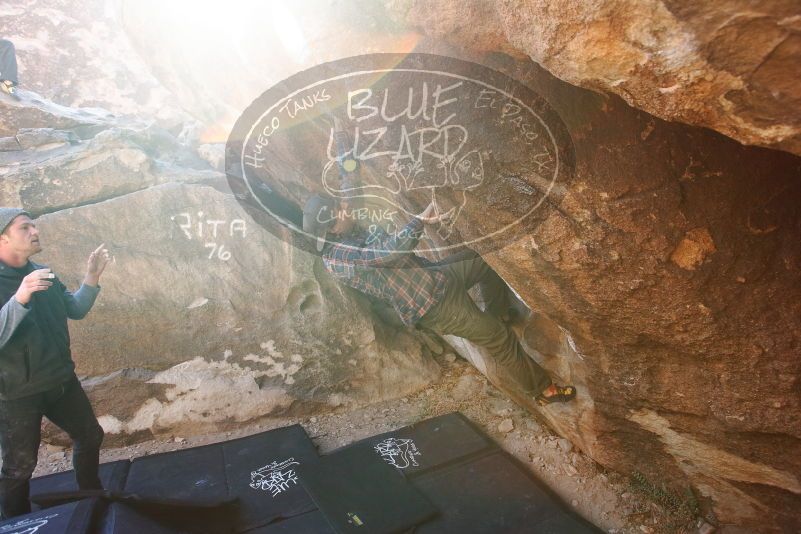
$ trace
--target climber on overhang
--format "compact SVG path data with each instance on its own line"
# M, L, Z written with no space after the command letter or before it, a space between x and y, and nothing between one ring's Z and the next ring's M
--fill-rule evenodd
M475 253L456 261L434 264L413 253L426 225L440 223L444 217L433 202L398 232L391 236L376 224L368 234L355 228L355 218L348 215L340 200L313 194L306 202L303 211L303 230L314 238L327 271L342 283L391 304L404 324L430 330L441 335L454 335L468 340L486 349L495 362L524 393L536 399L541 405L572 400L576 395L575 386L561 386L553 384L546 371L525 353L514 333L500 318L510 310L506 288L502 279ZM355 181L354 175L361 167L357 165L344 166L345 159L340 152L338 160L344 182ZM485 301L486 311L479 310L467 291L478 283Z
M464 338L486 349L494 360L525 393L534 397L541 405L572 400L576 394L576 387L553 385L546 371L525 353L511 329L500 318L509 309L503 280L477 255L457 262L433 264L413 253L425 225L438 223L441 219L432 203L393 237L380 230L368 236L352 232L355 220L345 217L333 218L325 225L316 221L326 219L336 208L334 200L315 195L306 202L304 209L304 232L326 240L321 251L326 271L346 285L391 304L406 325L424 328L442 335L453 335ZM477 282L486 301L486 311L480 311L467 292Z

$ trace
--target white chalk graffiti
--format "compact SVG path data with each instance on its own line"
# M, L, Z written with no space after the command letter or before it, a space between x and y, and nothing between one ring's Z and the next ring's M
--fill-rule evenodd
M275 461L252 472L250 487L257 490L269 491L274 498L281 493L287 491L291 485L295 485L299 482L295 470L291 466L300 464L292 457L279 463Z
M209 254L208 259L212 259L216 257L223 261L228 261L232 256L231 252L224 249L224 245L217 245L217 243L211 242L204 245L205 248L209 248L212 250Z
M216 238L221 235L219 231L220 226L227 227L229 236L233 238L237 232L244 239L247 235L246 221L240 219L234 219L230 221L204 218L204 212L198 211L194 222L191 214L186 212L174 215L169 218L175 222L177 217L183 217L185 222L177 224L187 239L192 240L194 236L200 239L207 238Z
M243 164L253 168L262 168L266 157L261 157L262 152L270 143L270 137L278 131L281 127L281 113L290 119L294 119L299 113L313 108L319 103L325 102L331 99L331 95L326 93L326 89L322 89L298 98L288 98L286 101L270 119L261 131L256 136L252 154L245 154L243 157Z
M390 437L376 444L374 448L379 455L389 464L399 469L405 469L411 466L419 466L416 457L421 455L412 439L394 438Z
M326 93L326 88L314 92L314 93L302 96L300 99L289 98L279 109L280 112L284 112L288 115L290 119L294 119L298 114L299 112L314 108L316 104L327 101L332 97Z
M199 211L193 220L192 214L185 212L171 216L170 220L177 223L184 237L188 240L196 239L201 240L214 239L214 241L205 241L204 248L210 249L208 259L218 259L222 261L231 260L232 254L224 245L217 242L217 239L226 237L231 238L237 237L247 238L247 225L243 219L235 219L231 220L204 218L204 212Z
M0 526L0 534L33 534L39 531L39 529L48 524L49 520L59 516L55 514L35 519L25 519L6 525Z
M389 88L375 101L372 88L362 88L348 93L348 117L358 125L354 128L352 145L342 154L336 154L334 148L334 130L330 134L327 152L328 160L322 172L322 184L332 196L349 199L360 198L380 198L409 215L413 215L396 196L419 190L427 190L432 200L444 216L437 233L445 240L449 237L468 199L467 193L476 189L484 182L484 166L481 151L467 149L469 138L468 130L464 125L452 123L458 109L459 93L448 94L453 98L443 98L444 94L457 90L464 84L460 81L446 87L438 83L435 90L429 94L428 84L424 83L416 96L414 87L409 87L405 107L394 113L387 113ZM364 184L340 183L337 162L346 155L364 162L384 157L385 181ZM408 131L405 124L393 125L397 120L421 119L429 125ZM357 123L374 117L388 125L362 130ZM387 146L391 137L393 145L387 150L378 150Z
M410 54L387 68L384 58L365 56L355 63L344 60L315 72L321 76L275 100L259 100L258 109L249 109L248 122L242 121L232 144L241 159L230 179L239 188L243 180L249 194L241 198L257 204L283 226L308 238L315 237L276 212L273 200L303 201L301 190L333 197L338 208L319 212L329 220L333 213L348 213L360 232L369 230L365 220L392 237L429 202L435 206L438 226L426 228L429 239L422 242L418 252L449 250L524 231L520 223L544 202L560 175L560 153L572 153L569 137L558 115L543 99L515 81L474 64L452 59ZM265 189L273 190L273 183L308 180L320 161L321 167L316 173L322 182L315 187L308 184L268 201L263 198ZM480 217L487 205L504 212L501 217ZM313 146L326 147L319 160ZM281 86L271 98L291 88ZM552 134L550 121L560 128Z

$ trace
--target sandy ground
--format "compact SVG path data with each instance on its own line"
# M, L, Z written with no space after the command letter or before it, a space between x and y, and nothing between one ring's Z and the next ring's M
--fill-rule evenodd
M675 516L634 489L626 478L616 473L607 471L572 446L569 441L559 437L509 400L469 364L450 353L437 358L443 369L442 377L427 389L409 397L372 405L352 411L341 410L305 419L271 418L227 432L194 436L168 436L126 447L102 450L100 462L105 462L207 444L248 435L269 429L301 423L322 454L363 438L395 429L438 415L459 411L479 426L504 449L516 457L580 514L606 532L624 534L698 532L693 525L678 525ZM42 444L36 476L71 469L70 451Z

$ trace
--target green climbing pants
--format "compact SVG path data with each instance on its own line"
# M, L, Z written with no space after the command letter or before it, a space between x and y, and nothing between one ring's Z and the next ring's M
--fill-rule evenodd
M546 371L525 353L512 330L500 320L499 316L508 310L507 289L503 281L477 254L464 260L434 267L446 275L448 281L444 297L429 310L417 324L421 327L433 331L440 335L452 335L463 338L487 350L500 374L514 381L527 394L536 396L550 385L551 381ZM478 283L487 311L481 311L469 295L467 290Z

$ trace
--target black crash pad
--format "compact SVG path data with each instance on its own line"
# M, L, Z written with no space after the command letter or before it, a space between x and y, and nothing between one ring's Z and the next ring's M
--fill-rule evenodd
M504 452L500 450L492 454L466 462L430 472L415 479L413 484L424 493L441 512L439 517L419 527L415 533L495 533L499 532L518 533L528 532L595 533L596 529L582 520L572 512L545 486L517 464L515 460ZM568 529L554 531L551 527L559 524L572 526Z
M179 506L163 504L137 502L131 499L120 501L112 501L103 516L97 532L103 534L186 534L202 533L217 534L224 532L231 532L231 526L234 520L228 509L223 506L212 508L197 508L193 509L189 506Z
M0 522L0 534L86 534L94 532L94 525L95 517L98 511L99 502L93 498L84 500L38 511L6 520Z
M336 534L329 524L325 517L319 510L310 512L284 520L281 520L262 527L258 527L252 530L248 530L246 534L298 534L302 533L317 534Z
M361 440L340 450L351 448L368 448L373 450L389 464L400 470L408 477L414 477L431 469L439 468L475 455L480 455L497 450L497 445L478 431L468 419L458 412L455 412L416 423L399 429Z
M97 532L105 534L175 534L181 531L162 524L145 514L141 513L135 509L120 503L111 503L103 517Z
M111 504L122 504L136 514L129 513L123 517L132 517L133 524L144 523L147 518L154 524L192 534L218 534L222 532L231 532L237 522L235 500L221 501L202 500L182 501L174 499L146 498L136 494L103 490L84 490L71 492L40 494L35 497L38 503L44 508L49 508L63 504L89 498L99 499L105 509ZM136 530L122 520L115 522L115 530L124 529ZM142 518L136 522L137 514L141 514Z
M30 483L30 495L35 496L39 494L50 493L60 493L74 491L78 490L77 484L73 470L62 472L44 476L33 478ZM99 477L104 489L111 491L120 491L123 489L130 464L128 459L101 464L99 468ZM34 503L31 504L35 511L40 508Z
M603 532L593 525L579 516L571 514L561 514L536 524L536 532L539 534L573 534L596 533L600 534Z
M437 509L394 468L390 466L371 449L362 447L344 449L320 458L317 462L304 464L300 469L301 481L335 532L342 534L349 533L372 534L402 532L436 515Z
M350 449L371 450L402 474L431 501L440 512L436 518L417 526L414 532L475 533L517 532L556 533L595 533L600 531L572 511L542 482L532 473L501 449L460 413L452 413L424 421L393 431L359 441L335 452Z
M42 534L98 532L114 534L190 532L272 534L303 532L326 533L337 532L393 532L412 527L415 533L459 533L532 532L547 534L600 532L577 515L527 469L503 451L461 414L453 413L369 438L320 458L304 430L296 425L222 443L156 455L101 465L101 478L106 488L146 500L188 502L199 510L168 508L166 514L143 502L128 502L125 498L89 499L54 507L0 523L0 534ZM32 480L32 494L73 491L76 487L72 471ZM210 511L214 504L233 500L239 500L231 514L228 507Z
M132 462L124 488L126 492L139 494L143 497L203 502L238 499L237 520L230 527L233 532L241 532L284 518L292 517L315 509L314 503L300 484L297 475L297 467L318 459L316 448L299 424L225 442L138 458Z

